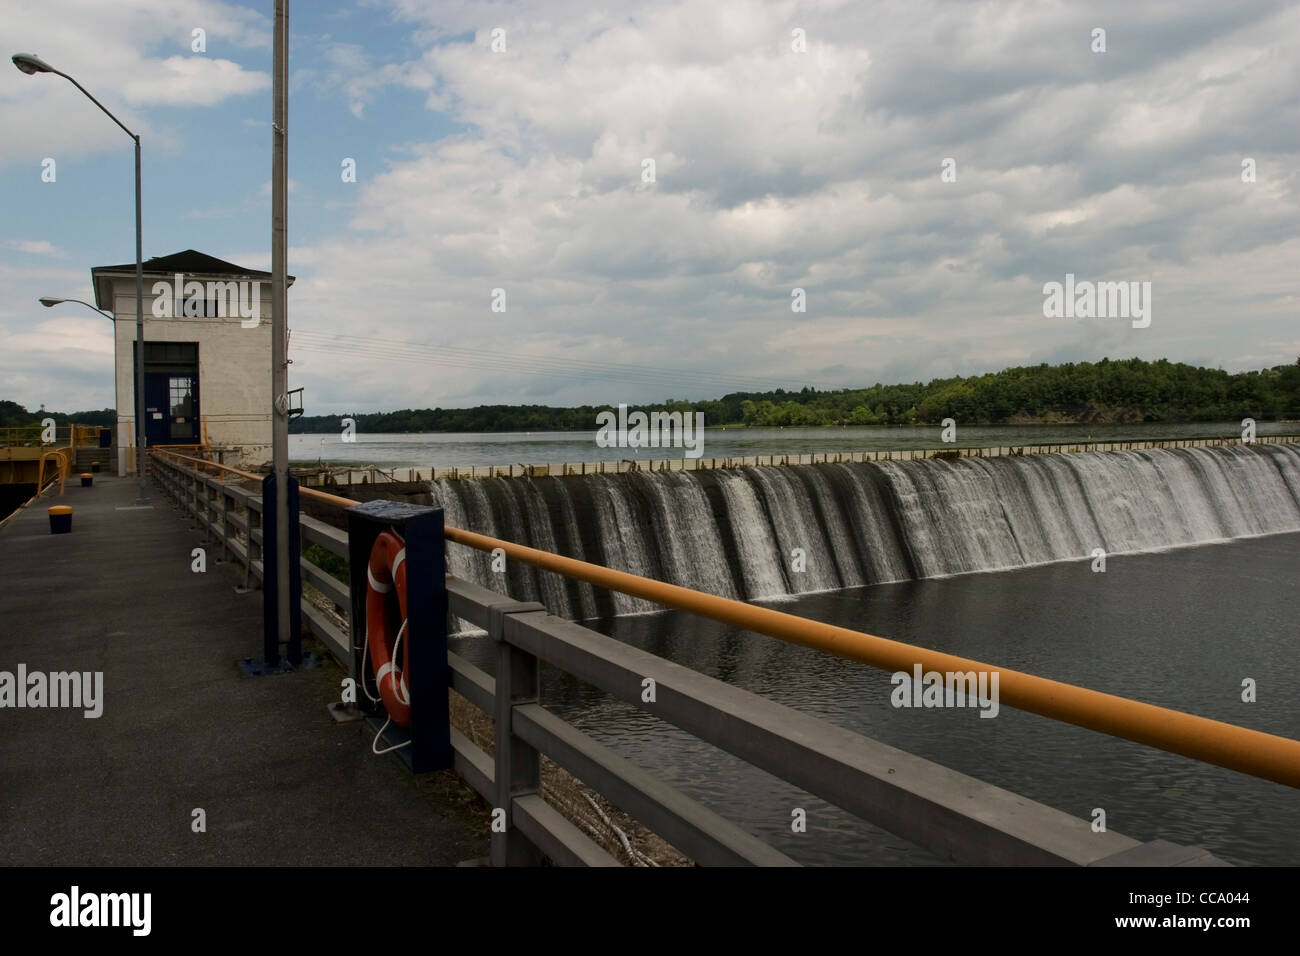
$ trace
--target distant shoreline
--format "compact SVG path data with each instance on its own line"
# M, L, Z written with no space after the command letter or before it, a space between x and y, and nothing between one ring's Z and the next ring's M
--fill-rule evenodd
M1221 426L1231 432L1240 431L1240 422L1225 419L1220 421L1153 421L1132 423L1118 422L1113 423L1040 420L1025 422L984 422L980 421L958 422L959 427L987 429L1051 428L1078 428L1082 429L1139 428L1146 426L1161 428L1185 426ZM941 427L939 422L917 422L911 423L883 424L847 424L765 425L737 423L704 426L707 432L734 431L772 431L789 430L832 431L848 429L867 431L882 431ZM365 434L412 435L539 435L546 434L569 435L590 435L598 431L594 426L587 428L525 428L437 429L407 431L372 428L363 429ZM1258 424L1277 425L1300 425L1300 419L1257 419ZM335 435L338 429L327 431L290 431L290 436L314 436ZM1187 437L1218 437L1214 433Z

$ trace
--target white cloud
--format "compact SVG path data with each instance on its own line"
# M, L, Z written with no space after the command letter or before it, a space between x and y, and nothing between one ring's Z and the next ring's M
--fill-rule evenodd
M292 233L290 325L350 337L338 351L296 353L293 371L315 409L513 401L641 401L681 393L680 374L697 375L696 396L732 391L730 376L785 377L793 384L854 384L982 371L1010 364L1135 355L1193 360L1212 355L1250 367L1292 360L1300 346L1295 330L1294 223L1300 220L1293 96L1300 70L1286 40L1300 28L1300 9L1265 2L1242 11L1209 4L1107 2L1094 6L754 2L590 4L576 0L530 0L510 5L392 0L386 5L422 49L415 58L328 37L294 74L295 85L333 94L355 116L385 117L386 95L414 90L462 132L427 144L378 139L378 156L348 195L355 211L347 229L319 240ZM163 42L183 40L199 6L229 14L232 34L250 42L270 35L266 19L222 5L189 5L150 33L134 0L125 19L143 30L162 91L136 78L120 52L103 69L108 88L141 105L195 98L241 95L258 74L224 70L209 27L211 58L198 65ZM580 376L538 377L367 357L360 343L376 338L598 362L631 363L665 371L663 388ZM1072 272L1081 278L1152 280L1156 298L1152 328L1043 320L1041 284ZM1095 23L1107 24L1110 53L1093 55L1087 45ZM1240 182L1241 157L1259 160L1259 182ZM0 123L13 106L18 75L0 94ZM808 313L790 312L792 287L806 288ZM490 30L506 29L508 53L489 51ZM791 27L807 30L808 53L790 50ZM942 158L957 159L957 182L940 182ZM492 289L507 290L508 312L489 311ZM655 159L657 183L641 182L642 159Z
M57 411L83 410L112 406L113 342L111 323L104 319L96 319L79 306L66 306L70 315L35 321L30 326L17 328L0 326L0 381L4 381L6 397L13 401L26 395L28 407L36 408L43 402L47 408ZM74 315L71 310L81 310L87 318Z
M141 73L124 84L123 91L127 100L136 105L170 105L209 106L218 104L231 97L245 95L271 88L268 74L244 70L239 64L225 59L191 56L171 56L164 60L147 64Z
M11 240L5 241L8 247L23 253L35 255L58 255L59 251L52 243L46 240Z
M159 105L206 107L270 87L269 75L243 69L228 56L245 50L270 48L270 18L248 8L220 0L172 0L164 5L148 0L59 0L45 4L42 15L20 15L13 11L3 12L9 46L33 53L72 76L129 127L155 144L168 143L166 127L153 128L142 108ZM9 68L0 87L0 126L7 134L0 138L0 163L38 162L42 156L79 156L121 147L122 133L100 114L98 108L62 78L49 75L24 76ZM191 30L201 26L207 33L207 53L191 51ZM50 124L52 114L61 122Z
M418 61L387 65L377 77L427 90L427 102L470 131L423 146L362 181L351 231L301 251L307 262L290 304L301 326L357 335L361 316L368 335L479 347L700 371L701 394L728 390L708 384L713 370L833 384L876 381L888 370L909 376L977 371L1069 350L1093 359L1100 342L1120 355L1201 355L1217 337L1224 313L1267 319L1284 308L1284 269L1262 226L1300 212L1294 187L1273 180L1248 193L1230 164L1211 155L1244 129L1266 130L1297 76L1278 39L1298 23L1295 10L1209 22L1191 37L1165 37L1179 10L1111 4L1101 12L931 4L805 7L751 2L606 6L534 2L502 7L396 1L391 7L418 25L429 45ZM520 381L472 368L383 367L383 386L357 381L364 358L310 354L299 369L328 403L368 399L385 407L417 401L522 400ZM1066 273L1156 280L1159 312L1152 330L1090 330L1041 319L1041 283ZM553 401L616 398L609 386L575 380L530 383ZM1093 17L1105 14L1114 53L1102 60L1087 49ZM1261 287L1260 268L1241 274L1227 264L1251 255L1280 270ZM809 313L791 314L790 289L807 288ZM790 51L791 25L807 29L809 53ZM957 157L958 182L940 183L940 159ZM488 312L490 291L507 289L508 313ZM489 52L490 30L506 28L508 53ZM658 183L640 183L641 160L656 159Z

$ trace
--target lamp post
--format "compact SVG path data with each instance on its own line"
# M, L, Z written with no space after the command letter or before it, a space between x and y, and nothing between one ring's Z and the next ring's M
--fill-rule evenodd
M83 300L48 297L42 297L38 300L42 305L48 308L61 304L68 303L76 303L85 306L102 315L115 320L115 316L109 310L102 310Z
M143 382L144 368L142 233L141 176L141 150L140 137L129 129L71 76L53 68L35 55L19 53L10 57L15 66L24 74L49 73L65 78L85 95L132 138L135 148L135 214L136 236L136 332L134 381L138 486L137 507L151 504L145 473L146 440L145 435Z

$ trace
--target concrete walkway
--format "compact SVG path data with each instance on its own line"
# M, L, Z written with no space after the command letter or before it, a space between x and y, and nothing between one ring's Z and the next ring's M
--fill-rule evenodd
M325 707L338 697L343 671L331 660L322 668L260 678L244 677L237 661L260 654L262 592L234 593L243 576L234 565L218 565L210 548L206 573L191 572L191 550L206 543L159 492L151 510L132 510L137 485L131 480L97 475L93 489L70 482L62 499L52 494L18 514L0 533L0 672L103 671L103 715L89 720L80 709L0 709L0 844L6 865L447 865L487 855L486 811L472 805L451 772L414 779L393 756L373 757L361 724L335 724ZM66 503L75 509L71 534L50 535L46 507ZM192 832L193 810L206 812L206 833Z

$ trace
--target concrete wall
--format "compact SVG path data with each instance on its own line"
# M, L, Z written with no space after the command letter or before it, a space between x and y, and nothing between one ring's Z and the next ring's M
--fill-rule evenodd
M200 436L205 424L213 449L222 453L225 461L238 467L256 466L270 460L272 435L271 360L271 280L261 280L260 325L244 329L239 318L218 319L186 317L154 318L152 284L173 278L146 274L144 284L144 341L198 342ZM118 474L135 472L130 447L135 437L133 358L136 313L134 276L127 278L113 277L112 311L116 314L115 332ZM187 281L229 280L236 277L195 275L185 275Z

